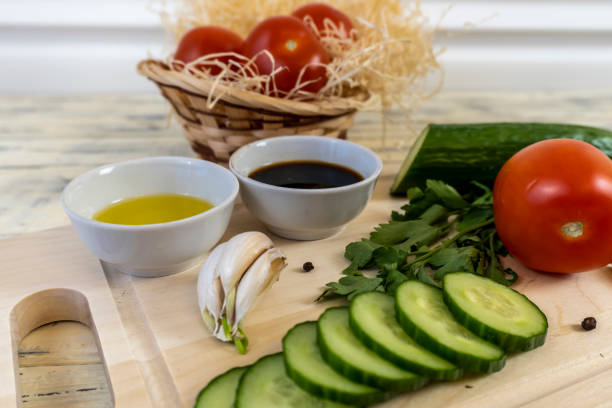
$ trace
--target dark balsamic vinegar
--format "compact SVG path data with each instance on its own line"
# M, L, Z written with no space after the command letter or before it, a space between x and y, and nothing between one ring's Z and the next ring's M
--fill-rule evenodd
M300 160L274 163L255 170L249 174L249 178L268 184L281 187L301 189L320 189L338 187L344 186L356 183L364 179L359 173L352 169L336 164L318 161Z

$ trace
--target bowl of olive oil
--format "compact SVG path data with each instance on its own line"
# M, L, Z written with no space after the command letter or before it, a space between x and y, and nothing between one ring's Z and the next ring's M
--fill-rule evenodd
M238 183L234 175L225 168L214 163L192 158L176 157L157 157L127 161L103 166L84 173L70 182L62 192L62 205L78 235L87 247L99 258L107 264L125 273L138 276L151 277L162 276L183 271L199 263L206 252L216 244L227 228L238 192Z

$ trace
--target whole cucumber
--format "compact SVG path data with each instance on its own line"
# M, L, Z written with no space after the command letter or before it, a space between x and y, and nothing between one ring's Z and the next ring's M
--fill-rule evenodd
M526 146L544 139L559 138L568 138L580 140L590 143L612 158L612 130L577 125L546 123L479 123L477 124L430 124L422 131L404 160L391 188L391 194L398 195L404 194L410 186L422 186L426 179L438 179L456 186L462 186L473 180L491 186L503 164L515 153Z

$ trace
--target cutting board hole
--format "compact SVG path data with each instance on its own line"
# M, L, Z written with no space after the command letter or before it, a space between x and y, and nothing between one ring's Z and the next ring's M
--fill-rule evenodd
M14 368L16 383L17 407L80 407L84 406L100 408L114 407L114 399L106 365L87 299L82 293L69 289L50 289L35 293L23 299L12 309L10 319ZM96 347L78 347L94 343Z

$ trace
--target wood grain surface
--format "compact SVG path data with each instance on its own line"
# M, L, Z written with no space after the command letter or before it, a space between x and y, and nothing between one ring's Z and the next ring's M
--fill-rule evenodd
M68 220L59 206L59 195L68 181L77 175L95 166L131 158L158 155L193 155L175 123L168 126L166 103L157 95L105 95L107 96L35 97L0 96L0 192L0 238L67 224ZM359 113L354 127L349 133L349 139L373 148L383 157L387 166L395 166L400 162L418 131L428 122L528 121L571 122L612 128L612 92L491 93L487 92L441 93L421 107L407 120L398 113L389 113L383 130L381 113ZM24 406L72 406L107 407L111 403L105 378L102 374L100 360L88 328L76 323L60 323L45 326L25 338L20 347L19 359ZM590 382L586 379L568 388L585 394ZM547 399L546 404L565 400L557 393ZM600 377L607 380L612 373L601 372ZM532 401L530 406L547 406L542 402Z
M67 407L74 408L86 406L95 407L112 407L112 402L102 361L94 338L90 329L82 323L71 321L61 321L47 324L32 332L24 338L19 347L19 372L21 387L20 399L24 407Z

